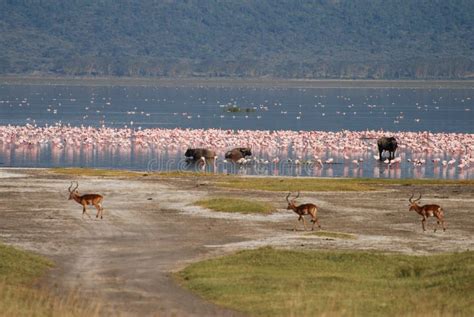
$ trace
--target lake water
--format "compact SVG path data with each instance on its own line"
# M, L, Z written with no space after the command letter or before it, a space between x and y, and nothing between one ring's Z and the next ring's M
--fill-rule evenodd
M0 125L23 125L28 124L40 126L59 124L75 126L109 127L138 129L159 128L207 128L252 130L337 131L345 130L358 131L372 130L397 131L426 131L445 133L474 133L474 90L470 89L324 88L289 89L277 88L140 87L112 86L1 85L0 90ZM166 170L182 168L183 150L165 151L151 147L144 150L95 147L92 151L81 149L63 149L59 151L50 145L28 147L0 144L0 166L44 167L59 166L82 166L144 170L148 168ZM287 162L296 160L296 155L290 151L284 151L278 156L287 163L276 166L255 162L246 167L238 167L222 162L215 168L220 172L273 175L384 177L474 178L474 166L463 169L438 167L428 164L416 169L410 164L403 164L397 169L389 169L374 160L372 151L357 156L364 159L364 164L356 168L341 159L331 167L297 166ZM463 155L470 155L474 149L469 144L465 153L445 153L435 155L447 160L454 158L459 161ZM259 161L271 160L274 153L256 152ZM404 160L420 156L409 151L399 150ZM320 158L339 155L328 150ZM427 161L432 160L432 154L426 153L421 156Z

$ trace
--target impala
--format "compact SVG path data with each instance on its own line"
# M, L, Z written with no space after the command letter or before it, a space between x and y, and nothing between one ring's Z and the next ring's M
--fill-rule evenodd
M424 205L418 205L417 203L421 198L421 194L416 200L412 200L415 194L411 194L413 195L409 198L409 211L415 211L424 218L421 219L423 231L426 231L425 227L425 223L428 217L437 217L438 228L441 224L444 232L446 230L444 220L444 212L442 208L438 205L434 204ZM437 228L433 231L436 232Z
M87 213L86 208L87 205L92 205L96 207L97 211L96 218L100 217L102 220L103 216L103 209L102 204L103 196L96 194L88 194L80 195L77 189L79 185L76 181L76 186L73 190L72 187L74 182L71 182L71 186L68 188L69 194L69 200L74 200L83 206L83 210L82 217L83 218L85 213L90 219L92 217Z
M298 221L295 225L294 229L293 230L295 231L298 224L300 220L303 220L304 229L307 230L306 226L306 222L303 216L308 215L312 216L311 217L311 222L313 223L312 228L312 230L314 230L314 226L317 222L319 228L321 228L319 221L317 217L317 206L313 204L309 203L305 204L302 204L298 206L295 203L296 199L299 197L300 193L298 192L297 196L293 199L291 201L287 198L289 198L291 194L291 192L287 195L286 199L288 203L288 207L287 208L288 210L292 210L297 214L299 215Z

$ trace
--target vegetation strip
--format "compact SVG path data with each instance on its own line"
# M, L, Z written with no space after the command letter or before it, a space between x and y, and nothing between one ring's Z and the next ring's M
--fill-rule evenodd
M142 176L147 175L146 173L127 170L100 169L86 168L51 168L50 171L54 173L67 175L78 176L95 176L100 177L98 176L109 177L138 177Z
M204 173L188 171L179 171L157 172L150 173L126 170L98 169L85 168L53 168L49 170L54 173L67 175L78 176L117 177L127 177L131 178L144 176L164 178L204 178L216 186L220 187L247 190L255 190L278 191L286 192L291 191L305 191L309 192L328 191L371 191L380 189L380 186L404 186L427 185L455 185L474 186L474 180L456 180L434 179L382 179L360 178L318 178L278 177L243 177L234 175L230 175L211 173Z
M227 212L250 213L260 213L267 214L275 211L275 207L269 203L260 201L239 199L233 198L211 198L211 199L198 200L195 204L199 206L204 207L216 211Z
M83 307L73 295L65 299L58 299L47 292L39 289L33 286L38 279L49 269L53 266L52 262L45 258L26 251L19 250L14 248L0 243L0 315L5 316L99 316L99 306L88 305Z
M278 191L342 191L371 191L379 189L381 185L399 185L403 186L422 185L474 185L474 180L464 180L460 181L452 180L426 179L373 179L351 178L300 178L254 177L235 177L231 178L221 178L217 180L216 185L223 187L236 189Z
M443 316L455 315L460 316L474 316L474 307L472 303L472 281L474 277L474 252L470 251L461 253L421 256L359 252L317 251L295 251L260 248L262 249L242 251L232 255L200 262L191 265L176 274L176 278L182 285L206 299L220 305L246 313L252 316L306 316L329 315L390 316L410 315Z

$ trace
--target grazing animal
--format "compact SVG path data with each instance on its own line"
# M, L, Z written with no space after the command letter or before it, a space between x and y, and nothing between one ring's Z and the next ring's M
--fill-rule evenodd
M413 195L409 198L409 211L415 211L424 218L421 219L423 231L426 231L425 227L425 223L428 217L437 217L438 228L441 224L444 232L446 230L445 226L444 217L444 210L440 206L435 204L423 205L418 205L417 203L421 198L421 193L418 199L411 201L415 194L411 194ZM436 232L437 228L433 231Z
M203 158L207 160L214 160L216 156L216 152L208 149L200 148L188 148L185 153L185 157L190 158L195 162L199 161L202 157Z
M287 210L293 210L296 214L300 215L299 216L298 220L293 230L295 231L298 224L301 219L303 221L304 229L307 230L306 226L306 222L303 216L308 215L312 216L311 217L311 222L313 223L311 231L312 230L314 230L314 226L317 222L319 228L321 228L321 226L317 217L317 206L313 204L309 203L305 204L302 204L298 206L295 203L300 194L299 191L296 197L290 201L288 198L290 197L291 193L291 192L287 195L286 199L288 203Z
M76 186L73 190L72 187L74 182L73 181L68 189L70 194L69 196L69 200L74 200L83 206L83 210L82 217L83 218L85 213L90 219L92 217L87 213L86 208L87 205L94 205L97 210L96 218L101 217L99 218L103 219L103 209L102 204L103 196L96 194L90 194L80 195L77 189L79 185L76 180Z
M396 157L395 156L395 152L398 146L396 139L393 137L382 137L377 140L377 144L379 153L379 160L383 162L382 153L384 150L389 152L389 160Z
M225 153L225 158L228 159L233 160L231 161L236 162L243 158L245 159L245 157L250 156L252 155L251 150L250 148L246 148L242 147L243 148L235 148Z

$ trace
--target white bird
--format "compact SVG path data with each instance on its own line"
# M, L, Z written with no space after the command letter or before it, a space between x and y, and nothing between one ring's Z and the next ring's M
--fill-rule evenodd
M206 166L206 161L205 157L201 157L198 161L198 164L202 170L204 170Z
M390 164L393 165L393 164L397 164L401 163L401 157L397 157L393 159Z

